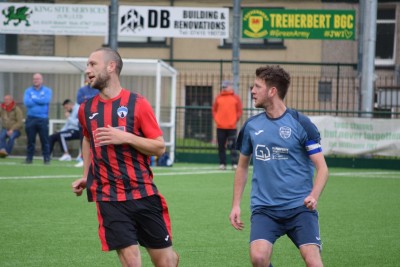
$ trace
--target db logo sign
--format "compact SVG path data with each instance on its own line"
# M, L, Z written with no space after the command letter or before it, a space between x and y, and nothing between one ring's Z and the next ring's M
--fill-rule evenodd
M138 11L133 8L125 12L120 18L121 32L136 32L141 30L145 28L169 28L170 24L170 12L167 10L159 10L151 9L147 10L147 14L142 14Z

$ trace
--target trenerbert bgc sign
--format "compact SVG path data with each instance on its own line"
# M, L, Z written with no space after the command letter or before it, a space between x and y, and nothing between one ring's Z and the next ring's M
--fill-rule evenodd
M355 10L297 10L275 9L243 8L242 33L242 38L260 38L262 39L275 38L308 39L352 40L355 40L355 27L356 25Z

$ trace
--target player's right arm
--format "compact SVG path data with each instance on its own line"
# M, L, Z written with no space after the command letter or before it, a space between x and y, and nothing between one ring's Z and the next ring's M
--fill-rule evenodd
M237 168L235 173L234 182L234 188L232 204L232 209L229 218L232 225L235 229L240 230L244 229L244 224L241 220L240 215L241 215L240 204L245 186L246 186L248 175L248 169L250 161L250 156L246 156L242 154L240 154Z
M75 180L72 184L72 189L74 193L78 196L81 196L83 191L86 187L87 177L89 171L90 163L91 165L90 152L90 145L89 140L85 136L82 141L82 154L84 166L83 167L83 173L82 178Z

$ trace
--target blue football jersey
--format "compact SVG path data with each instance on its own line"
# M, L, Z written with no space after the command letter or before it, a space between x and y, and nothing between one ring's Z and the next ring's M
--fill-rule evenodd
M261 206L277 210L282 210L294 208L304 205L303 200L311 192L313 184L314 166L308 155L322 152L320 141L320 135L315 125L311 122L309 118L295 110L288 108L280 118L269 118L265 112L254 116L247 120L240 131L236 147L244 155L248 156L252 155L253 169L251 196L251 208L253 210Z

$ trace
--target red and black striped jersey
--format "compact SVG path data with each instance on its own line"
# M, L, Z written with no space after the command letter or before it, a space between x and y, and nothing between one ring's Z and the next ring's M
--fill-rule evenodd
M87 179L87 193L89 201L123 201L141 198L157 194L158 190L153 182L153 175L150 165L150 158L138 151L128 144L99 146L94 141L94 134L97 128L102 127L112 126L139 136L152 139L162 136L162 132L157 122L152 108L148 101L141 95L122 89L121 93L117 97L107 100L102 99L98 95L81 104L79 112L79 120L82 126L84 136L88 138L90 142L91 152L91 164Z

